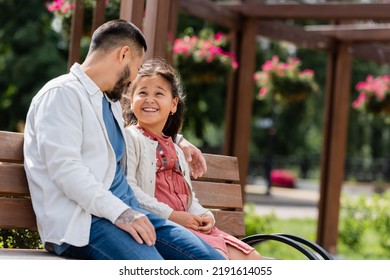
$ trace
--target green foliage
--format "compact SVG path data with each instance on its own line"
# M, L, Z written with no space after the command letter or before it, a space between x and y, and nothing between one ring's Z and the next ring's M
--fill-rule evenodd
M245 207L245 227L246 233L248 236L250 235L262 233L268 233L273 232L272 224L276 217L274 213L269 214L261 216L257 215L255 211L255 205L253 204L246 204Z
M342 197L340 224L341 226L340 237L343 233L344 237L339 239L338 248L338 252L343 258L352 259L390 259L390 253L389 247L390 237L390 189L382 194L375 194L371 197L367 197L363 194L359 196L348 196L344 193ZM354 220L347 215L355 217L354 222L350 220ZM352 235L347 238L346 234ZM350 225L350 229L346 228ZM362 224L359 227L358 223Z
M66 71L66 54L62 53L57 46L59 38L54 31L50 28L51 20L51 15L46 9L44 5L46 1L24 1L2 0L0 3L0 9L2 12L0 19L0 108L1 112L0 129L14 131L18 129L18 125L24 121L27 110L32 98L47 80Z
M216 143L208 139L207 130L208 127L212 127L217 131L221 131L222 126L224 119L224 106L221 106L224 102L226 87L223 83L205 84L198 84L194 83L188 84L184 82L186 98L186 117L183 130L183 134L186 138L193 139L198 142L203 149L211 147L220 147L222 142ZM190 137L191 131L195 139Z
M360 251L368 238L365 238L370 230L374 232L382 250L390 254L390 191L388 191L382 195L376 194L369 198L368 198L363 194L357 197L353 197L345 195L342 196L340 226L340 241L353 250Z
M374 227L379 237L379 242L382 248L390 254L390 191L387 191L383 196L379 195L375 195L373 198L373 209L374 207L373 215Z
M357 200L353 197L347 196L342 196L341 203L342 207L341 208L340 228L339 233L340 241L342 242L354 250L360 250L364 234L368 227L371 216L371 210L368 204L367 197L363 194Z
M14 229L7 230L3 229L0 229L0 248L9 248L42 249L43 247L38 233L36 230Z

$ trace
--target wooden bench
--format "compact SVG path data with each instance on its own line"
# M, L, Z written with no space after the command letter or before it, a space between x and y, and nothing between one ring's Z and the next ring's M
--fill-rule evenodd
M328 258L327 252L317 245L313 243L294 236L289 236L281 234L258 234L253 236L245 237L244 213L243 208L242 188L240 184L237 158L229 156L205 154L208 168L207 173L199 179L193 181L193 187L200 202L204 207L212 210L216 219L216 224L220 229L240 238L249 244L254 245L269 240L274 240L282 242L299 250L310 259L317 259L318 254L324 258ZM29 190L23 164L23 133L0 131L0 229L37 229L36 220L29 195ZM62 259L62 258L40 249L0 249L0 259ZM307 246L311 247L309 251Z

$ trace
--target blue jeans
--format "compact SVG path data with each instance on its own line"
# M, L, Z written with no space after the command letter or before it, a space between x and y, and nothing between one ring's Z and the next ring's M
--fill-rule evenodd
M213 248L188 230L170 221L158 217L148 213L147 216L154 226L156 231L157 238L155 246L151 246L137 243L131 235L114 225L109 221L105 219L98 219L93 222L91 226L89 245L82 247L71 246L61 255L67 257L79 259L108 260L160 260L164 259L173 260L224 260L225 258Z

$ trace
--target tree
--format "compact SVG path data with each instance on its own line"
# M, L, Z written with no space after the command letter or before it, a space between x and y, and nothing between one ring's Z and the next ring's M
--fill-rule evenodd
M32 98L45 82L58 75L66 72L66 65L67 53L63 52L59 49L60 37L51 28L51 19L52 15L48 12L45 6L45 0L29 1L0 0L0 9L2 12L0 19L0 109L1 113L0 124L0 129L13 131L22 130L25 117Z

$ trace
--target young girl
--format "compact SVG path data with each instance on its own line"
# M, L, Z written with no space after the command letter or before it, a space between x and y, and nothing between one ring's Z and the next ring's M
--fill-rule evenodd
M138 198L141 207L157 215L175 222L187 228L215 248L228 259L262 259L261 255L256 252L253 248L236 238L220 230L214 226L215 221L212 213L201 206L192 190L189 167L180 148L175 143L178 133L182 127L184 116L184 101L183 94L178 77L173 68L161 60L153 59L143 64L136 78L131 84L129 98L124 104L124 117L126 125L126 135L128 139L128 163L127 178L130 185Z

